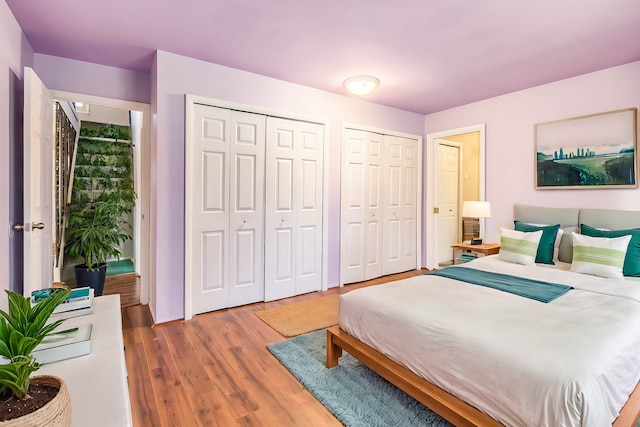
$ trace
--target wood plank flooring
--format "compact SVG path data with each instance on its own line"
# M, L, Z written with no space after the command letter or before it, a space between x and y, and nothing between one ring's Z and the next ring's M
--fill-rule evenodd
M121 307L126 307L138 304L140 304L140 278L134 273L129 273L127 274L123 274L106 277L105 283L103 291L103 295L120 294Z
M193 426L342 426L340 422L301 385L266 349L265 344L286 339L254 315L255 311L336 293L344 293L357 288L415 276L427 272L414 270L369 281L267 303L259 303L200 315L188 321L176 321L152 326L148 307L139 305L124 307L122 311L125 354L134 427Z

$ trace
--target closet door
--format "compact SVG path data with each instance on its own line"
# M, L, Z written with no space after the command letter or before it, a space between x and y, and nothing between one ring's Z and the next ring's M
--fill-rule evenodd
M384 195L385 199L383 213L384 222L383 231L383 266L382 270L384 275L406 271L416 267L417 221L418 210L417 201L417 155L418 151L417 140L393 136L385 136L384 146L385 150Z
M402 255L404 234L402 230L403 216L403 201L405 190L403 175L403 157L404 139L393 136L384 136L385 159L383 185L384 202L383 211L383 274L387 275L402 271Z
M417 171L418 151L417 140L405 138L403 144L403 152L404 156L402 169L404 190L402 202L402 222L401 229L403 233L402 251L401 255L402 271L407 271L416 268L417 259L417 226L418 216Z
M322 203L323 185L322 181L323 161L323 125L269 117L267 123L265 243L265 301L274 300L321 289L322 277Z
M265 137L266 117L254 114L231 111L231 129L229 191L230 196L229 237L229 307L237 306L264 300L264 255L263 251L264 231L264 181L265 159Z
M191 146L187 149L186 173L190 175L186 182L190 185L186 190L190 216L187 220L187 229L189 245L186 249L187 284L192 290L192 313L196 314L262 300L263 290L262 274L263 256L262 244L263 236L262 216L264 212L263 197L264 132L265 116L242 113L214 107L195 104L193 114Z
M341 221L341 279L343 284L366 280L382 275L382 252L381 248L382 234L381 186L382 172L383 135L346 128L343 149L341 202L342 206Z

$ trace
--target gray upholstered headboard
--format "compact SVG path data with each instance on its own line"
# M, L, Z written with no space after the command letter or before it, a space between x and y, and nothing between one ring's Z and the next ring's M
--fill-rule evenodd
M615 210L593 209L581 209L579 215L579 224L586 224L592 227L609 229L611 230L640 228L640 211L627 211Z
M553 208L515 204L513 209L514 219L524 222L550 225L559 223L564 232L559 249L559 260L565 262L572 262L572 251L571 232L579 232L579 224L586 224L593 227L614 230L640 228L640 211L630 211L595 209Z
M565 262L572 262L572 249L571 232L577 232L579 223L579 214L580 210L576 208L553 208L515 204L514 207L514 220L517 220L528 223L545 224L550 225L559 224L564 232L560 244L559 249L558 260Z

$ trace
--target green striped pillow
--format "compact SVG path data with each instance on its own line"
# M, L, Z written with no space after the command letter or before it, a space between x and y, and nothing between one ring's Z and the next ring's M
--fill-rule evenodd
M626 253L631 237L630 235L614 238L596 237L592 237L576 233L572 233L573 245L573 259L571 267L571 271L599 276L607 278L617 278L622 279L623 275L622 271Z
M527 265L534 265L538 247L543 231L541 230L533 232L524 232L502 228L500 230L500 246L499 258L504 261Z

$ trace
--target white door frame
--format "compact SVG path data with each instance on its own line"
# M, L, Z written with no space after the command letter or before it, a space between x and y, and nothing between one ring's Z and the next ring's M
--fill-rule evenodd
M188 143L192 138L192 128L188 125L193 119L193 107L196 103L268 116L314 123L324 126L323 157L323 223L322 240L323 244L322 253L322 282L321 291L328 290L328 269L329 203L328 193L329 185L329 120L321 118L279 111L271 109L200 96L196 95L185 94L185 142L186 158L188 158L190 147ZM191 285L186 278L191 276L191 264L185 262L184 291L184 318L189 321L193 316L192 300L193 296ZM187 248L191 247L191 236L188 230L192 227L190 211L193 194L185 190L185 260L188 259ZM185 173L185 188L187 188L191 177Z
M418 150L417 157L416 194L419 201L422 194L422 170L423 168L421 159L423 158L423 136L372 127L343 122L341 134L341 154L346 136L346 130L349 129L357 130L404 138L417 140L417 146ZM416 223L416 270L422 269L422 243L419 237L422 236L422 212L417 202ZM342 274L340 274L339 283L340 287L344 286L344 279ZM341 219L345 214L345 207L341 205L340 211ZM341 180L344 178L341 175ZM339 265L342 266L342 261Z
M143 126L141 138L140 156L141 162L141 181L137 196L140 202L139 218L137 224L141 225L134 231L137 239L140 243L140 259L135 260L140 269L140 302L147 305L150 301L151 287L151 271L156 267L151 265L151 240L156 241L154 233L150 226L151 219L150 210L150 161L151 157L150 153L151 145L150 141L151 131L151 109L149 104L103 97L56 90L51 90L54 99L72 102L77 101L92 104L96 104L116 108L139 111L143 112Z
M436 256L438 237L438 233L436 225L436 216L434 212L435 204L435 194L438 184L437 180L438 160L437 156L438 146L436 139L445 139L457 135L479 132L479 195L481 200L485 200L485 182L486 178L485 167L485 156L486 124L483 123L434 133L427 134L427 153L432 153L431 161L427 157L428 170L425 176L426 183L425 184L425 239L426 257L425 261L426 268L431 269L437 267ZM480 235L484 235L485 220L481 218L480 223Z
M442 138L435 139L436 156L437 156L440 145L446 145L458 149L458 163L457 192L458 196L457 205L457 220L456 218L457 226L457 242L460 242L461 230L461 215L463 199L462 191L463 189L462 183L463 161L463 144L458 142L450 141ZM440 199L436 191L438 187L434 187L434 208L437 200L435 199ZM435 261L439 265L439 255ZM434 220L437 221L437 217L434 212ZM436 248L439 248L439 242L436 242ZM440 227L435 227L436 229L440 229Z

